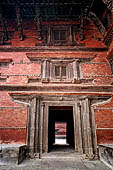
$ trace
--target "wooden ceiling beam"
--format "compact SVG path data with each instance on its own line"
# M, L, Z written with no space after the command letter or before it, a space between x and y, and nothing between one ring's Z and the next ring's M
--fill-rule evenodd
M10 5L10 8L17 4L23 8L22 10L24 10L23 14L23 18L30 17L30 16L34 17L35 16L34 9L35 11L35 6L38 6L40 8L42 20L43 18L47 18L48 21L50 16L50 18L53 17L57 20L57 18L61 16L61 17L64 16L64 18L70 18L75 16L76 19L78 16L78 14L80 19L80 11L79 7L82 6L83 8L83 15L86 16L89 14L89 11L91 7L92 3L95 0L85 0L75 1L77 0L67 1L65 0L64 3L59 0L60 1L52 0L41 0L37 2L36 0L32 0L31 2L25 2L18 0L7 0L7 2L5 1L0 2L0 4L7 4L5 5L4 5L4 9L9 7L8 6ZM66 11L67 8L67 13Z
M58 3L54 2L49 2L49 1L44 3L43 1L38 3L34 1L30 3L28 2L20 3L22 2L18 3L22 6L25 5L35 5L33 4L43 6L43 5L46 6L55 6L53 5L57 6L62 5L60 6L69 5L73 5L71 4L75 5L79 5L80 4L81 6L81 3L75 2L74 3L70 2L66 2L62 3L63 2L56 2ZM13 2L6 2L8 3L4 2L0 2L0 5L15 5L15 1Z

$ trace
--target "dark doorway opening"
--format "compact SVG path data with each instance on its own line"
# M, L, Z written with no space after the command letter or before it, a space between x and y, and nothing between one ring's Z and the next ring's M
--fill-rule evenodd
M49 109L49 116L48 133L48 151L64 151L64 150L66 151L74 149L74 129L73 112L73 107L71 106L50 106Z

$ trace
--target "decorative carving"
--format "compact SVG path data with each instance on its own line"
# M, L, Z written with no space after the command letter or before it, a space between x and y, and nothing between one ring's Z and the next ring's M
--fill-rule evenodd
M51 61L50 61L46 59L45 59L42 64L42 82L45 82L46 83L50 81L51 82L62 82L66 83L66 81L71 81L72 83L72 80L79 80L81 78L80 69L79 61L78 60L74 60L70 59L71 60L60 59L62 60L57 59L55 60L56 59L51 59ZM61 69L62 67L62 72L65 67L65 75L66 76L62 76L63 73L64 74L64 72L62 73L61 74L61 75L57 76L55 71L56 69L57 66L61 71L60 67Z
M20 6L18 5L16 5L16 11L17 21L17 25L20 39L20 41L23 41L24 39L23 31L22 22L21 13Z
M84 19L82 9L81 10L80 23L80 39L81 41L84 40L83 32L84 24Z
M2 27L2 31L1 44L5 44L5 41L9 40L8 39L8 34L7 30L5 17L3 16L3 12L1 6L0 9L0 20Z
M37 34L37 38L39 41L42 40L41 29L41 23L40 10L39 6L35 5L35 9L36 17L36 24Z
M98 28L101 34L104 36L106 32L106 30L102 23L96 15L92 12L91 13L90 11L89 16L91 19L95 24Z
M75 46L79 45L75 39L74 34L75 34L75 30L73 26L71 25L65 26L67 25L50 25L46 26L43 26L42 29L44 33L45 31L45 39L43 39L43 42L38 44L38 43L35 45L39 46L46 45L50 46L55 45L53 46L58 46L77 45ZM41 35L41 22L39 22L40 21L40 17L38 17L38 21L38 22L39 26L36 26L40 28L38 32L39 32L39 35Z
M106 35L105 36L104 40L103 41L105 45L109 47L112 41L113 37L113 24L112 24L109 29Z
M103 0L103 2L107 5L108 9L112 10L113 6L112 4L112 0Z

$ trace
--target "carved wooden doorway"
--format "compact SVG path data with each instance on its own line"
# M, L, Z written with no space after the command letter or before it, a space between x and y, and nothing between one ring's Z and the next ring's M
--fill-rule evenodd
M55 142L55 121L59 121L64 122L67 124L67 129L66 133L67 143L72 147L73 147L74 151L79 153L84 154L89 157L93 157L98 154L97 153L96 135L95 126L94 113L93 109L91 105L91 99L87 97L82 97L80 98L76 96L72 97L63 97L63 98L54 96L56 97L53 97L43 98L43 100L39 98L33 98L30 105L28 114L27 145L30 153L39 153L39 154L41 158L42 153L48 153Z
M61 124L65 122L67 127L66 132L66 144L70 144L67 146L69 146L74 149L75 149L75 116L75 104L70 103L66 101L64 102L59 101L55 102L45 102L43 118L43 149L43 153L48 153L52 149L54 148L55 140L55 122L61 122Z

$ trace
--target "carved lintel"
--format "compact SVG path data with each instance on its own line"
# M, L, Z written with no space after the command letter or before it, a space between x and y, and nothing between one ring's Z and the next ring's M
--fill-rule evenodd
M20 7L19 5L16 5L16 12L17 20L17 24L19 35L20 41L23 41L24 39L23 31L22 22L21 14Z

